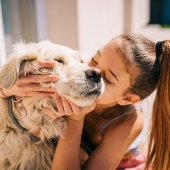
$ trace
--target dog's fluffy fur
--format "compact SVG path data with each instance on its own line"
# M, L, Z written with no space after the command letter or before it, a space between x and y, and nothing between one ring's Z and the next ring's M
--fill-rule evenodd
M51 82L43 83L40 85L50 88L56 88L59 94L67 98L80 106L90 105L95 99L101 95L104 90L104 84L100 76L100 71L89 67L86 64L82 63L80 58L79 53L67 47L54 44L48 41L43 41L39 43L32 43L26 44L21 42L14 45L13 51L9 57L6 64L0 69L0 86L4 88L9 88L15 83L18 78L21 78L29 74L59 74L59 82ZM58 114L54 99L48 98L43 99L36 97L23 97L22 103L26 108L27 115L23 116L18 116L16 105L12 100L12 108L14 115L21 126L28 129L32 133L38 130L40 131L39 138L42 139L38 142L33 142L27 133L21 133L21 132L12 121L8 112L8 99L0 99L0 106L1 110L0 115L0 170L50 170L55 149L55 145L51 142L51 138L55 138L59 137L66 126L66 121L63 116L55 119L50 118L47 113L47 108L50 108L56 116ZM37 60L49 61L50 60L55 60L58 64L53 68L39 68Z

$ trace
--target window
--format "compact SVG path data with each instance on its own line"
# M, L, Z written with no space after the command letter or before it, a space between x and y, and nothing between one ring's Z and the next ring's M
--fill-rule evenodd
M163 27L167 27L170 28L170 0L150 0L150 20L149 24L159 24Z

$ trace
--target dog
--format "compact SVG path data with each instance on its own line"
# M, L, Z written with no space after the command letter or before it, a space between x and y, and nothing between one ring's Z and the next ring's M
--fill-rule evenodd
M42 98L25 96L20 100L16 101L14 97L10 97L6 99L0 99L0 106L1 110L0 115L0 170L50 170L55 149L58 137L62 137L62 133L67 125L67 119L63 116L59 116L54 98ZM68 47L52 43L47 40L36 43L25 43L21 42L14 44L12 52L8 58L6 64L4 64L0 70L0 86L7 89L14 85L17 79L27 76L29 74L55 74L59 75L59 82L53 82L41 83L42 86L49 88L55 88L59 95L64 97L82 107L91 105L97 98L101 96L104 90L104 83L102 79L100 70L90 67L81 60L80 54L76 51ZM46 61L56 61L57 63L55 67L51 68L39 68L38 63L39 60ZM49 110L58 117L57 118L53 118L48 114Z

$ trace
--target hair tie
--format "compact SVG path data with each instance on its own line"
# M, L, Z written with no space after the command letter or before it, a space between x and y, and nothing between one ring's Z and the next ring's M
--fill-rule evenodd
M157 56L161 54L162 54L162 42L160 41L159 40L156 44L156 56Z

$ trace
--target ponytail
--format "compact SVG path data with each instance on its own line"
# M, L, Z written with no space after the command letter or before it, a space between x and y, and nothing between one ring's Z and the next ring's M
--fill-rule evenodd
M131 93L137 94L140 98L142 100L149 96L156 88L157 90L153 107L152 120L151 128L149 145L148 154L148 158L145 170L149 170L151 165L151 170L170 170L170 42L169 40L157 43L155 48L155 43L147 38L143 36L136 34L127 34L129 33L123 35L112 41L116 42L117 48L121 52L123 59L128 66L129 74L132 68L131 66L135 64L137 72L133 70L131 74L131 85L128 90Z
M152 116L152 121L150 137L148 155L148 159L146 165L146 170L148 170L151 164L152 169L155 170L169 170L170 168L170 41L162 41L164 42L158 43L156 48L157 52L157 58L160 71L159 78L156 95L153 107Z

